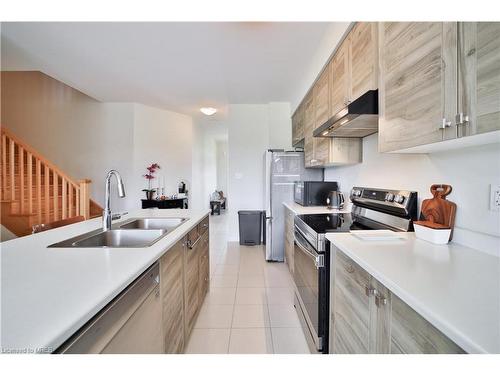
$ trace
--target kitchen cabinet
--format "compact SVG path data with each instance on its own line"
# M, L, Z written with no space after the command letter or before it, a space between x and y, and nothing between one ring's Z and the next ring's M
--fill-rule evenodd
M350 78L348 81L348 102L352 102L368 91L378 89L378 24L375 22L358 22L354 27L349 34L349 68Z
M210 270L209 269L209 233L207 229L202 235L200 241L199 268L199 298L200 304L202 304L208 291L209 287Z
M304 147L305 167L311 167L315 166L314 153L314 144L313 133L315 121L314 97L311 91L306 96L303 103L304 117Z
M160 288L162 299L162 317L163 325L164 347L166 353L182 353L185 345L184 334L184 290L183 286L184 274L184 257L186 242L186 237L176 243L160 260Z
M442 141L454 140L467 136L500 130L500 42L498 37L500 30L500 24L493 22L456 23L450 22L397 22L395 23L381 23L379 27L380 48L379 131L379 151L384 152L426 152L431 149L428 145L434 145L433 149L440 150L434 146Z
M336 250L334 294L333 351L338 354L357 353L370 353L370 314L371 310L370 301L370 296L367 292L370 284L370 275L349 258L339 251Z
M330 72L327 66L323 71L313 87L314 105L314 130L328 120L330 111L329 89L330 81ZM313 137L313 165L323 165L327 163L329 159L330 145L330 138L323 138Z
M186 339L189 337L195 323L199 307L201 303L199 289L199 258L200 238L197 226L188 233L188 237L185 249L184 296L185 322L185 335Z
M336 52L329 65L330 69L330 77L331 81L330 86L330 117L334 115L348 104L349 96L349 82L350 78L349 67L349 45L350 41L348 36L343 42Z
M458 129L454 133L453 129L448 129L448 138L455 138L457 131L459 136L465 136L479 134L497 130L500 130L500 22L466 22L458 24L458 113L468 117L468 121L463 121L463 125L458 125ZM455 123L460 122L455 119Z
M369 353L388 354L407 353L411 354L450 353L464 353L464 351L365 270L341 251L333 247L332 265L334 269L331 285L333 291L331 295L331 317L333 321L331 325L331 340L333 353L354 354L365 354Z
M374 90L378 88L378 27L376 22L358 22L349 33L336 52L329 65L330 75L330 117L334 115L342 109L365 93L370 90Z
M444 353L459 354L464 352L461 348L454 343L399 298L393 294L392 299L392 310L390 344L390 353L397 354L417 354Z
M428 22L384 22L379 25L380 49L379 126L379 151L384 152L403 149L419 145L443 141L443 131L440 127L444 119L454 118L456 111L456 76L457 68L456 45L456 23Z
M292 276L294 272L294 221L295 215L293 211L286 207L284 208L285 212L285 261Z
M304 111L301 103L296 110L292 117L292 146L299 146L304 139Z

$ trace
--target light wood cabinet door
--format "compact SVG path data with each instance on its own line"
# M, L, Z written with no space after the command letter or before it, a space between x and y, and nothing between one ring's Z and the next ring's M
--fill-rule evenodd
M350 70L349 89L350 90L349 101L355 100L368 91L377 89L378 85L378 24L375 22L358 22L349 34L350 39L349 48L350 48L349 55Z
M314 106L314 98L311 91L307 95L304 100L304 148L305 166L310 167L314 166L314 144L313 135L315 115Z
M297 109L292 117L292 145L296 145L303 141L304 137L304 113L302 103Z
M349 48L350 40L348 36L343 42L335 54L329 65L330 69L330 117L334 115L348 104L350 94L349 89L350 74L349 69Z
M330 70L326 67L315 84L313 89L315 112L315 119L314 130L327 121L330 116L330 104L329 92L330 78L329 80ZM314 137L313 142L313 159L312 164L316 166L321 166L328 163L330 146L330 138L322 138Z
M456 23L424 22L381 22L379 26L380 81L379 88L379 151L383 152L399 150L425 144L438 142L444 139L444 131L440 128L444 120L450 122L456 115L456 80L457 72Z
M185 338L188 339L195 323L200 304L199 294L199 249L200 241L198 241L198 237L197 228L194 228L188 235L188 243L185 247L185 273L184 282L185 326ZM197 238L193 242L192 238Z
M466 22L458 24L458 48L459 64L458 111L469 117L468 123L458 126L458 135L463 136L484 133L491 131L500 130L500 22Z
M454 354L465 353L462 349L445 336L431 324L395 295L392 295L392 313L390 329L390 352L394 354L437 354L456 353Z
M330 78L329 80L330 72L327 66L323 71L313 87L314 102L315 110L315 119L314 130L320 126L327 121L330 116L329 103L329 92Z
M207 229L202 236L200 241L199 268L199 297L200 305L202 305L209 288L209 279L210 275L209 266L209 232Z
M371 321L370 316L371 312L370 301L370 296L366 293L366 289L370 287L370 275L340 251L336 251L335 260L335 266L334 301L333 306L334 310L333 335L333 352L343 354L355 353L359 354L370 353L370 325Z
M294 272L294 217L294 213L289 209L285 207L285 250L285 261L288 267L291 274L295 273Z
M184 337L185 333L184 322L184 255L185 239L182 239L171 248L160 260L160 287L162 298L162 318L163 324L164 346L166 353L182 353L185 345Z

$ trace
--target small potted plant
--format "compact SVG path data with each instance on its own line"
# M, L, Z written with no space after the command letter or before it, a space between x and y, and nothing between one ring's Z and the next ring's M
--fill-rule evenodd
M146 199L151 201L156 190L157 189L155 189L151 187L152 183L152 181L155 177L153 176L157 169L160 169L160 166L156 163L154 163L149 166L145 168L149 172L142 176L148 181L148 188L146 189L141 190L146 193Z

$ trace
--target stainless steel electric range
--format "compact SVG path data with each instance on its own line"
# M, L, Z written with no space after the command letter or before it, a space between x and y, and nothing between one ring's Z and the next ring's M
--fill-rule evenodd
M294 279L296 287L295 300L295 305L311 349L320 353L328 353L329 301L330 269L330 244L325 238L325 233L336 232L348 232L358 230L366 230L387 229L395 231L413 231L413 222L417 217L417 193L410 191L354 187L351 191L350 196L352 208L350 213L299 215L295 216L294 249Z

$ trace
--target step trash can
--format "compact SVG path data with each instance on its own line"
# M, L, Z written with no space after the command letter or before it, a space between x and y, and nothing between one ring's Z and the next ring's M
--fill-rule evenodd
M260 245L261 243L262 231L263 211L253 210L242 210L238 211L239 221L239 231L240 245Z

